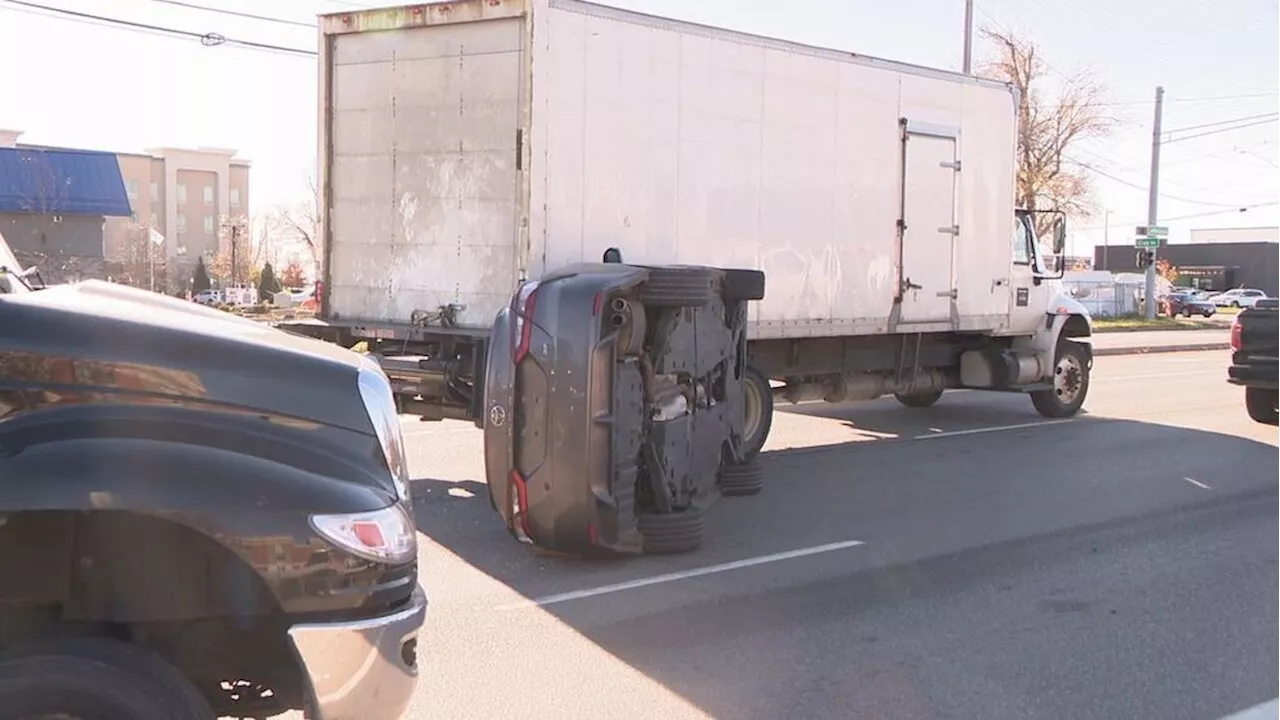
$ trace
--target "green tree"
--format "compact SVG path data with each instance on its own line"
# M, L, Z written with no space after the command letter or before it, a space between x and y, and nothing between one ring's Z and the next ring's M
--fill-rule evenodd
M200 257L192 277L192 292L195 293L211 289L211 283L208 271L204 263L203 257Z
M279 280L276 276L272 265L268 260L261 269L258 279L258 290L261 301L269 301L274 295L282 290L282 286Z

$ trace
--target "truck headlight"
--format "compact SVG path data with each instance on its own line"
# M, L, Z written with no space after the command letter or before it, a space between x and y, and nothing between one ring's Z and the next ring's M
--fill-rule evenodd
M373 426L387 466L390 470L399 501L410 502L409 473L402 432L390 382L382 370L372 358L364 355L358 375L358 388L366 411Z

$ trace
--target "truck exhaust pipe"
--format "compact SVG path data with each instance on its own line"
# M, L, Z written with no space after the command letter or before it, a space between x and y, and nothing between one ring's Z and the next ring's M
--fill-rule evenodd
M914 377L900 381L891 373L861 373L842 376L831 376L820 381L789 384L775 390L775 396L793 404L820 400L833 403L868 400L891 394L913 395L930 393L957 386L956 378L941 370L928 369L919 371Z

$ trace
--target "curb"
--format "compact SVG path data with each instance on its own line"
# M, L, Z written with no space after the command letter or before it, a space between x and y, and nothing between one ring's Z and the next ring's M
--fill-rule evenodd
M1094 348L1093 356L1109 356L1143 354L1166 353L1200 351L1221 351L1230 349L1230 343L1214 343L1212 344L1193 344L1171 345L1125 347L1117 348Z

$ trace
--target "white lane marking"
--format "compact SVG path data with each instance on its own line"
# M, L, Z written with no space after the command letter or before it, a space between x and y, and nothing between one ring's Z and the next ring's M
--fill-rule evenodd
M1076 418L1063 419L999 426L976 428L961 430L941 432L912 436L907 440L917 440L972 435L1056 425L1075 422Z
M865 545L862 541L851 540L825 544L703 567L659 575L608 585L556 594L499 606L496 610L513 610L539 607L682 580L829 552Z
M1273 719L1277 717L1277 712L1280 711L1280 698L1278 698L1240 711L1224 717L1220 720L1254 720Z
M1183 477L1183 480L1189 483L1206 490L1211 490L1212 488L1206 484L1199 481L1193 478L1189 477Z

